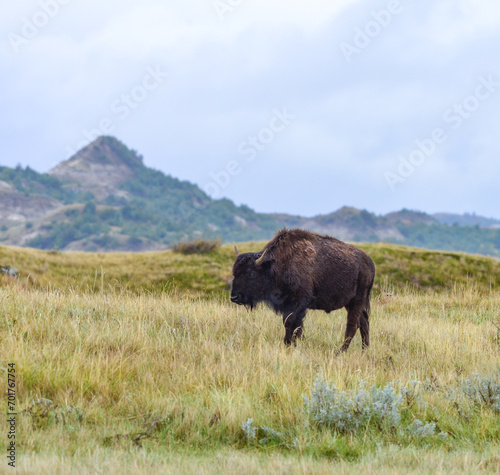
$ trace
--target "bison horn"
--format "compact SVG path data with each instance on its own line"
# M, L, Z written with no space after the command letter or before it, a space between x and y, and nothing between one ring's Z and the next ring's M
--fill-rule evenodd
M264 262L267 251L267 250L268 249L264 250L262 254L255 262L255 263L257 266L261 266Z
M236 245L234 245L234 249L237 257L239 254L240 254L238 250Z

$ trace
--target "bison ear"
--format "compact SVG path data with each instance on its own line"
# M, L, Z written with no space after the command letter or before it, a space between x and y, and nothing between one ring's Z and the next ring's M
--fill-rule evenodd
M266 260L267 249L265 249L262 253L260 257L256 259L255 264L258 266L262 266Z
M236 245L234 245L234 249L237 257L239 254L240 254L238 250Z

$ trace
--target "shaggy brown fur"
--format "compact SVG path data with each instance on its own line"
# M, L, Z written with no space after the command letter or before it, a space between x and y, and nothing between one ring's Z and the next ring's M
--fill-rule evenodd
M347 324L342 351L346 351L359 326L361 334L363 348L369 347L369 317L370 303L369 298L375 275L375 266L370 257L361 249L331 237L300 229L284 230L278 232L260 253L245 253L237 256L233 269L234 280L232 285L231 300L235 303L253 308L258 302L265 302L277 313L282 315L286 331L284 341L288 346L303 334L303 320L308 309L320 309L328 313L343 307L347 309Z

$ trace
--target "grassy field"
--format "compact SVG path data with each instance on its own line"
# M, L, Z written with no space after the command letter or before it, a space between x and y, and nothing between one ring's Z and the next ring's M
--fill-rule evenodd
M367 247L381 269L393 269L378 278L378 291L372 302L372 347L362 354L358 335L346 354L335 356L344 332L345 312L310 312L306 318L305 339L295 348L284 348L281 319L264 306L251 313L231 304L223 293L232 260L231 247L224 247L207 256L185 256L168 253L99 255L43 253L24 249L0 248L0 264L13 264L21 270L21 278L0 280L0 386L5 408L9 363L16 364L17 473L57 474L70 473L435 473L500 473L500 335L500 301L498 260L377 245ZM8 426L4 416L0 420L1 451L0 473L11 473L6 454ZM161 277L162 265L179 284L174 286ZM258 248L257 244L246 244L242 250Z
M86 292L105 291L125 291L158 294L175 289L204 296L225 295L228 288L235 255L233 245L224 245L206 254L185 255L169 251L141 253L89 253L42 251L32 249L0 246L0 265L10 265L19 269L21 280L27 289L61 289L78 288ZM474 286L480 291L500 290L500 260L469 254L433 251L386 244L361 244L360 247L370 254L377 267L375 285L376 293L382 288L394 287L401 289L407 287L419 290L448 290L455 285ZM264 241L238 244L240 252L255 252L264 248Z

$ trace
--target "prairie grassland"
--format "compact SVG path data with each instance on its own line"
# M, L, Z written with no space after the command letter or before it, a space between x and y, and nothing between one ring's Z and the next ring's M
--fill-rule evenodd
M462 285L444 292L417 293L411 289L382 292L372 300L371 350L362 353L358 334L346 355L334 356L341 343L345 322L345 310L332 313L310 312L306 318L305 339L294 348L284 348L281 319L264 306L251 313L221 297L203 299L180 293L120 292L110 287L88 292L70 288L42 290L14 282L0 286L0 386L6 387L8 363L15 363L17 379L17 457L18 473L56 474L69 473L417 473L498 473L500 469L500 413L491 405L465 395L465 381L495 377L500 368L500 332L493 323L499 320L500 294ZM339 391L394 384L395 388L412 387L416 390L400 402L401 424L393 424L369 419L354 431L345 432L331 425L318 424L308 412L303 395L312 398L314 381L319 377L335 385ZM419 435L409 428L417 420L437 426L431 435ZM7 427L4 417L0 418L0 434L5 446ZM6 458L2 456L0 473L10 473Z
M115 291L125 290L138 294L146 292L160 294L173 288L204 296L213 294L224 295L228 288L234 256L233 245L224 245L214 251L198 255L185 255L170 251L138 253L92 253L43 251L32 249L0 246L0 265L10 264L18 269L25 287L36 289L73 289L77 287L88 292L100 291L104 288ZM380 243L358 245L372 257L377 267L375 293L390 283L400 290L408 285L423 291L445 290L456 284L467 286L474 285L479 291L500 290L500 260L485 257L458 253L434 251ZM259 251L265 246L263 241L237 244L241 252Z

